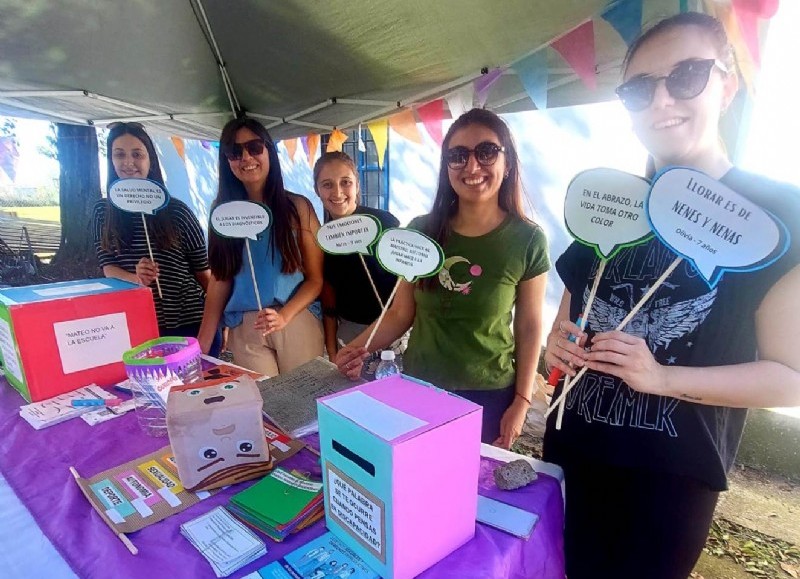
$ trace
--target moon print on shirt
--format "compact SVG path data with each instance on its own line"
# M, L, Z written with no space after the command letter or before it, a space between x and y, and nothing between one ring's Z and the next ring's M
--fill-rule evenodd
M454 266L459 263L465 263L470 266L468 272L473 277L479 277L482 273L482 267L476 264L474 265L467 259L461 256L453 256L445 259L443 266L438 275L439 282L447 290L467 295L470 293L473 280L458 282L454 279L450 270Z

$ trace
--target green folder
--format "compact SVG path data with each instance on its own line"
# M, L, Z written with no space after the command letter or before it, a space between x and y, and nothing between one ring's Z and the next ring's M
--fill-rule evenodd
M230 502L249 513L254 517L265 521L273 526L287 524L299 515L322 491L321 484L294 475L284 469L277 468L260 481L247 489L232 496ZM316 486L319 490L312 490Z

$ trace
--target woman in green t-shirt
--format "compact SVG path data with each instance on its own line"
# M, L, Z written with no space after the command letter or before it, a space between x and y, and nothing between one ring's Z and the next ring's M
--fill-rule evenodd
M382 349L412 327L403 371L470 399L484 407L482 440L508 449L521 432L534 387L537 358L541 342L541 319L549 261L546 240L542 229L525 217L522 207L523 195L516 149L508 127L496 114L476 108L457 118L444 138L437 191L432 212L412 221L409 227L422 231L442 245L445 256L444 266L437 276L415 284L401 281L395 298L371 343L371 350ZM357 378L368 352L364 347L372 325L338 353L336 362L343 374Z

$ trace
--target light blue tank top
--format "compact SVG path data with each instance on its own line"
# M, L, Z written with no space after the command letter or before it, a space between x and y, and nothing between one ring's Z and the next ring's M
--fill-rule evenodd
M249 239L250 248L262 307L282 306L292 297L304 280L304 274L300 271L288 274L281 273L282 257L279 251L275 251L273 257L271 235L267 234L254 241ZM226 305L223 316L223 322L226 327L236 327L242 323L244 313L258 310L246 245L242 249L242 266L233 279L232 293ZM317 300L307 307L317 318L321 318L321 307Z

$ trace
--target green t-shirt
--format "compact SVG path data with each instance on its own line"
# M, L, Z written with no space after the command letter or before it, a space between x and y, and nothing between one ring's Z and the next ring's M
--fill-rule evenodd
M546 272L550 266L545 235L540 227L509 215L496 229L482 236L466 237L452 232L444 247L445 261L431 288L416 287L414 294L416 310L407 350L404 355L404 372L448 390L488 390L509 387L515 380L514 341L511 325L518 284ZM412 220L408 227L425 232L425 216Z

